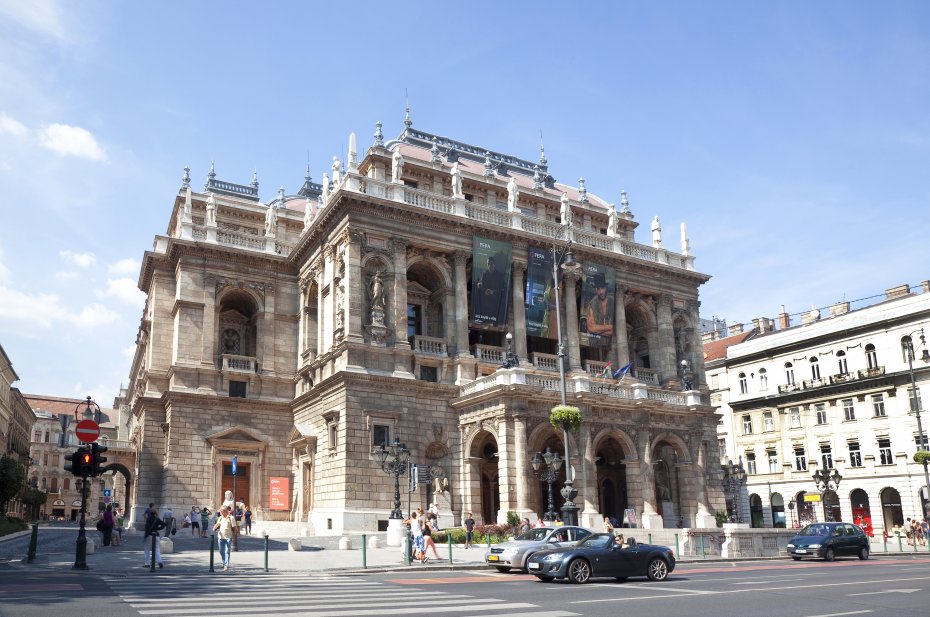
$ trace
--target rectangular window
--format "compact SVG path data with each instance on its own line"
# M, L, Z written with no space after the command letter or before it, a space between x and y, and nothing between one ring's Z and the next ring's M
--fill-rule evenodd
M833 469L832 447L828 444L821 444L820 449L822 461L822 469Z
M745 415L742 417L743 431L743 435L749 435L753 433L751 415Z
M772 412L764 412L763 416L764 424L764 431L769 432L774 431L774 425Z
M798 447L794 448L796 471L803 471L807 469L806 455L804 447Z
M756 475L757 471L756 460L755 453L746 453L747 465L747 473L750 475Z
M390 443L390 427L386 425L374 425L372 431L372 446L377 447L382 446L387 447Z
M855 420L854 399L842 399L842 405L844 413L844 421L851 421Z
M918 450L925 450L930 449L928 446L928 436L925 434L923 438L923 445L921 445L921 440L920 435L915 435L915 444Z
M334 450L338 447L338 423L335 421L331 421L328 426L329 449Z
M722 438L721 438L719 439L718 440L718 453L721 457L722 456L726 453L726 440Z
M438 367L428 366L420 366L420 379L424 381L433 382L438 382Z
M823 403L815 404L816 420L816 425L823 425L827 424L827 414L826 405Z
M918 387L916 391L912 388L908 388L908 393L911 413L917 410L922 410L922 405L920 393L920 389Z
M893 465L893 458L889 438L879 438L878 442L880 458L880 464L885 465Z
M42 435L41 431L38 430L34 432L34 437L33 441L37 443L42 441L41 440Z
M791 428L801 428L800 412L800 408L796 407L789 408L790 424Z
M778 473L778 465L777 452L774 450L767 450L768 465L769 473Z
M882 394L873 394L871 398L873 410L873 417L885 417L886 415L885 406Z
M408 338L422 333L422 308L420 305L408 304L407 311L407 334Z
M234 398L246 398L247 382L241 381L229 381L229 397Z
M64 478L63 481L63 490L65 491L69 491L70 489L70 478Z
M862 460L861 455L860 446L858 441L852 441L848 443L849 459L849 463L851 467L862 467Z

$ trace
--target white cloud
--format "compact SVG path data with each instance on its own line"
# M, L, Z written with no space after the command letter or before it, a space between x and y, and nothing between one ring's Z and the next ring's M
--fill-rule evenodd
M4 16L13 22L35 33L63 41L67 40L67 30L64 25L65 21L62 14L62 8L59 3L54 0L32 0L28 2L21 2L17 0L2 0L0 4L0 15Z
M4 134L16 137L25 137L29 135L29 130L26 126L15 119L9 116L4 113L0 113L0 134Z
M46 148L63 156L74 156L103 161L107 159L107 155L91 133L85 129L69 125L54 123L55 124L44 125L39 131L38 135L40 144Z
M118 320L118 314L103 305L95 303L87 305L75 312L70 302L63 303L57 295L44 293L31 294L0 286L0 321L9 325L13 322L19 322L30 327L49 329L54 326L69 325L84 328L111 324Z
M4 265L3 260L3 250L0 246L0 283L5 282L9 277L9 272L8 268Z
M12 167L8 162L4 161L0 161L0 172L7 172L12 170Z
M68 281L76 279L79 275L79 273L75 271L59 271L54 274L57 281Z
M105 296L115 297L123 301L140 307L144 305L145 295L136 287L136 281L128 277L107 280L107 286L104 292Z
M108 273L118 275L133 275L139 273L140 266L140 262L131 258L127 258L118 261L108 266Z
M96 262L96 258L93 253L78 253L68 250L64 250L59 252L60 257L66 261L75 265L81 268L86 268L91 266Z

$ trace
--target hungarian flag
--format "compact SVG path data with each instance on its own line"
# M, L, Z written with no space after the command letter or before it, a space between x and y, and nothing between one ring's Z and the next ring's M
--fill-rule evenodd
M634 365L632 361L630 363L616 370L613 374L613 378L621 380L631 371Z
M602 378L610 378L612 373L611 366L611 361L608 361L599 377Z

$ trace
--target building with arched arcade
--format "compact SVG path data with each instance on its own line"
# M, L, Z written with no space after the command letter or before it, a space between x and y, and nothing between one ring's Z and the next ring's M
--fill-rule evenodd
M203 190L193 190L187 170L172 205L167 228L144 257L138 285L147 295L128 387L120 403L129 412L129 437L137 452L136 504L158 503L182 511L193 505L215 507L231 489L266 520L293 521L318 534L383 529L392 506L395 480L382 470L374 450L399 438L430 476L413 497L415 505L435 502L457 522L465 511L486 522L506 520L508 510L531 517L545 512L548 486L536 478L529 458L548 447L563 453L562 433L547 423L549 409L560 400L557 321L565 344L566 397L582 410L586 422L568 437L582 523L632 512L647 526L713 526L714 511L723 507L715 415L705 399L697 290L709 277L695 271L683 224L680 253L665 248L658 216L652 221L650 242L636 242L637 223L624 193L620 210L579 186L560 184L552 177L544 152L533 162L414 129L408 121L399 139L384 141L379 123L372 146L360 158L352 135L346 162L336 160L318 184L307 174L299 191L261 203L257 177L248 185L219 180L212 166ZM553 257L559 261L570 242L576 264L556 270L562 297L554 292Z

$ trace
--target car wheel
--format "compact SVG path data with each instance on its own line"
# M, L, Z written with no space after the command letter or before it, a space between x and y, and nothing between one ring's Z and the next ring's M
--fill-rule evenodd
M554 580L554 577L545 575L537 575L538 580L541 582L550 582Z
M824 557L825 561L830 562L834 561L835 559L835 552L833 548L832 547L828 547L825 552L825 556Z
M496 566L496 568L499 572L506 573L510 572L511 568L512 567L504 566Z
M869 554L870 552L868 547L862 547L859 552L858 555L860 560L868 560L869 558Z
M668 565L662 558L655 558L649 562L647 569L647 577L653 581L662 581L666 579L668 575Z
M529 553L524 557L522 570L528 573L529 573L529 571L528 567L530 558L536 553Z
M576 559L568 564L568 577L571 582L582 584L588 582L591 576L591 567L589 563L583 559Z
M801 561L802 558L798 556L791 556L791 558L795 561Z

